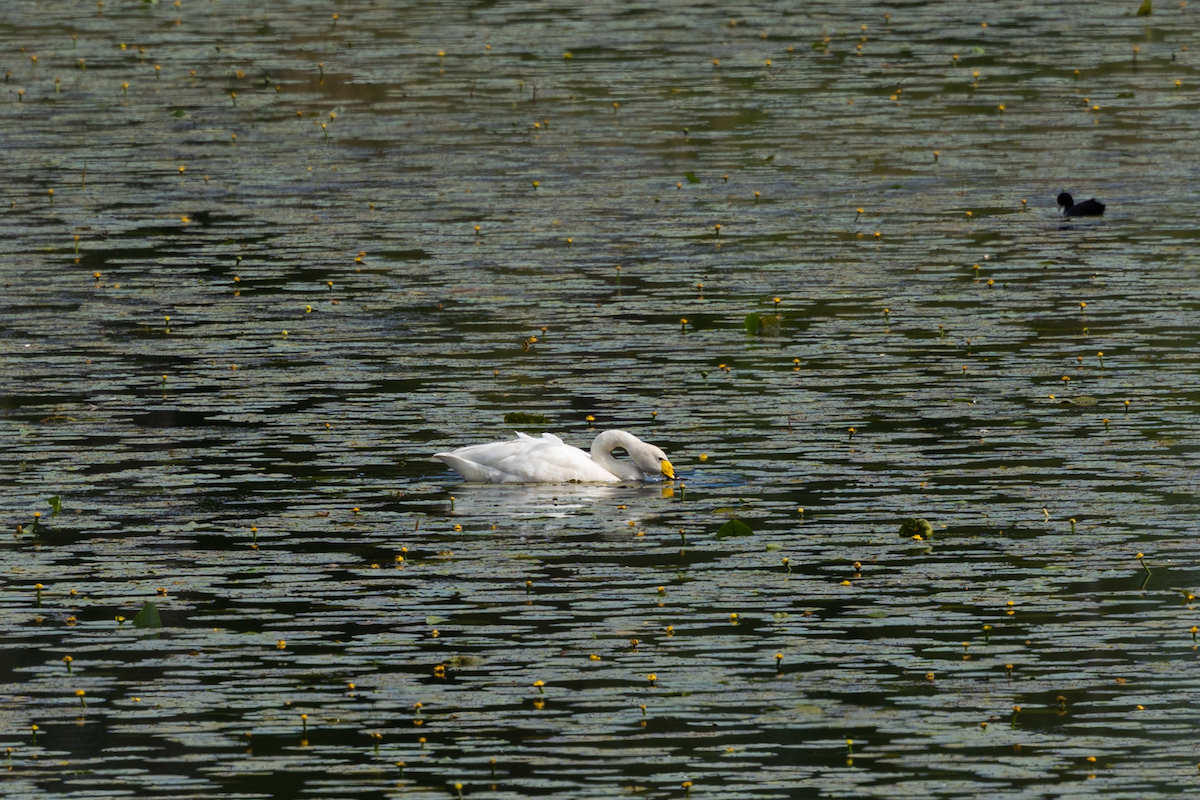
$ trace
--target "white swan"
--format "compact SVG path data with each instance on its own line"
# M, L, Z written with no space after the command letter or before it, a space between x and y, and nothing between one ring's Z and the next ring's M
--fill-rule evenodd
M663 451L622 430L609 430L598 435L593 442L590 455L579 448L565 444L559 437L547 432L536 438L517 432L518 439L464 447L447 453L436 453L434 458L442 461L470 481L498 483L539 483L636 481L674 477L673 467ZM612 450L622 447L629 455L632 461L620 461L613 457Z

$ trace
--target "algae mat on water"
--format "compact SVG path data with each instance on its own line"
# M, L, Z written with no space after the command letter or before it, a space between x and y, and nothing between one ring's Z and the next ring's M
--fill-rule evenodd
M0 513L13 534L0 549L0 745L8 748L6 796L385 797L427 792L450 797L1167 797L1197 792L1197 374L1196 212L1197 18L1189 6L1080 5L764 4L738 9L662 4L445 3L27 2L12 0L1 23L5 193L0 209ZM600 429L623 427L668 452L678 480L642 487L463 485L431 453L512 435L505 417L584 447ZM1109 204L1103 219L1062 221L1053 199L1062 190Z

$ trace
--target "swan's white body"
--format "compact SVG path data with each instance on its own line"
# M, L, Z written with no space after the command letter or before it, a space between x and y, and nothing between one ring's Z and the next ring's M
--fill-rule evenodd
M673 467L662 450L638 439L625 431L609 430L595 437L590 454L576 447L566 444L557 436L546 432L538 439L518 432L517 439L465 447L446 453L435 454L434 458L443 461L469 481L499 483L539 483L636 481L674 477ZM630 461L618 461L611 453L616 448L624 449L630 456Z

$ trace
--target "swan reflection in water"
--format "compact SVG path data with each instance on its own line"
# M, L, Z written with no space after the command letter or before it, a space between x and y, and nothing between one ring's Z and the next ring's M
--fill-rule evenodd
M512 520L563 519L582 513L593 513L599 510L619 513L616 507L656 498L669 498L675 496L676 487L669 483L643 484L626 483L621 484L584 483L500 485L462 483L447 488L456 500L456 517L489 522L493 519Z

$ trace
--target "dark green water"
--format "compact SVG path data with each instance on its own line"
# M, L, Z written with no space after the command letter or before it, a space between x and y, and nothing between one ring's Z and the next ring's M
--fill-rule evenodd
M1196 794L1197 676L1197 346L1197 18L1190 6L1121 4L895 5L461 4L157 2L13 2L0 21L4 193L0 216L0 510L10 535L0 550L0 737L10 797L385 797L424 793L498 798L646 796L691 797L1164 797ZM431 453L511 435L510 411L546 415L548 429L583 447L598 430L621 426L668 451L679 477L671 487L465 485ZM1109 203L1104 219L1063 222L1052 199L1063 189ZM903 540L896 531L911 516L932 522L933 542ZM780 315L778 335L748 335L747 314ZM163 628L132 627L144 603L156 603ZM728 518L745 521L752 536L718 537Z

